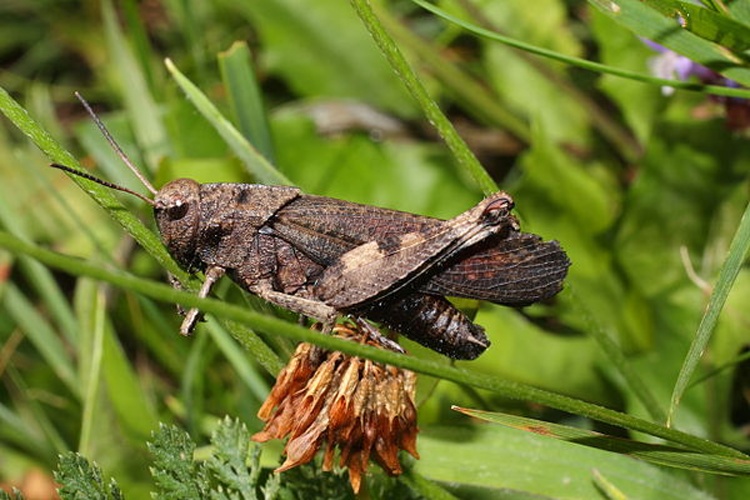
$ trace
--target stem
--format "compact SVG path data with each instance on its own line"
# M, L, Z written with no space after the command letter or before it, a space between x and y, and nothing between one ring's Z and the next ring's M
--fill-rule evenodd
M380 49L409 92L421 107L425 115L436 129L447 145L460 166L470 174L482 191L487 195L498 191L498 186L481 165L434 100L430 97L424 86L406 60L403 54L385 30L382 24L374 13L370 4L367 0L351 0L352 5Z

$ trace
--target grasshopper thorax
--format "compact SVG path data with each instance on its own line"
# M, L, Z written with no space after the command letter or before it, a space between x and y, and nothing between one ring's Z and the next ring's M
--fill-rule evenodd
M200 220L200 184L191 179L181 178L170 182L159 190L154 199L154 213L162 240L170 253L177 261L188 270L195 261L195 253L197 248L198 232Z

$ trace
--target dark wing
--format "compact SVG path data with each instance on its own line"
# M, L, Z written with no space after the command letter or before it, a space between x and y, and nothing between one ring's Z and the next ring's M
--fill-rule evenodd
M526 305L552 297L561 290L570 262L565 252L556 241L544 242L538 235L516 232L504 239L486 242L481 248L474 248L466 254L458 257L420 286L420 292L484 300L500 304L516 306Z
M520 306L549 298L560 291L570 263L564 251L556 241L546 242L534 234L511 232L507 238L494 238L469 249L436 269L430 277L420 281L418 290L425 293L479 299L507 305ZM368 241L382 241L390 236L431 229L445 221L438 219L318 196L302 195L277 212L269 227L273 235L282 238L320 264L326 266L333 264L342 254Z

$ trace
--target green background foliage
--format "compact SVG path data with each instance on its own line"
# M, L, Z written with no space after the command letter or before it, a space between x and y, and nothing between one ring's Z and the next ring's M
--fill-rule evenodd
M0 205L0 482L17 485L34 469L51 478L60 454L73 451L98 464L105 478L114 477L125 498L142 498L162 484L146 444L163 421L186 429L196 444L195 457L210 468L218 444L209 440L225 414L241 420L252 433L262 427L255 413L297 341L306 340L419 371L419 461L407 460L407 473L396 482L375 471L365 486L374 497L408 493L416 497L552 498L747 498L750 492L747 426L750 420L743 352L750 340L750 275L744 263L750 232L746 211L750 165L747 131L728 130L722 106L709 93L749 97L747 91L673 81L675 93L667 97L647 67L655 53L637 37L650 38L747 85L750 81L745 52L750 42L750 11L747 0L693 4L672 0L561 1L399 0L369 4L361 0L149 1L0 2ZM46 168L51 161L87 169L108 180L141 190L72 96L79 90L95 107L125 151L159 187L170 179L297 184L305 192L447 218L466 210L497 186L513 195L523 229L561 242L573 262L564 291L553 301L519 310L462 301L489 333L493 346L476 361L455 363L404 340L409 357L343 343L296 327L296 318L222 283L215 299L201 300L161 285L169 269L193 291L200 282L180 271L158 242L149 210L142 202ZM273 492L341 492L347 478L311 468L273 485ZM174 304L199 305L210 314L193 338L180 338ZM263 481L279 462L280 445L270 444L260 457ZM480 410L457 413L451 405Z

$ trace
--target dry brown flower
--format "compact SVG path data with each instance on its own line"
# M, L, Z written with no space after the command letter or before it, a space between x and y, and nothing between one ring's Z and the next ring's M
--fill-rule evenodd
M416 376L413 372L337 352L331 352L310 344L302 343L298 347L287 366L281 371L270 394L258 412L258 417L267 423L262 431L254 435L252 439L259 442L290 437L285 448L286 460L275 472L281 472L310 461L319 449L324 447L323 470L333 469L335 449L339 450L339 465L348 468L351 486L355 492L359 491L363 474L371 457L389 474L398 476L402 471L397 452L402 449L419 459L416 447L417 424L415 403ZM335 335L380 347L384 345L371 339L361 328L338 325L333 329Z

